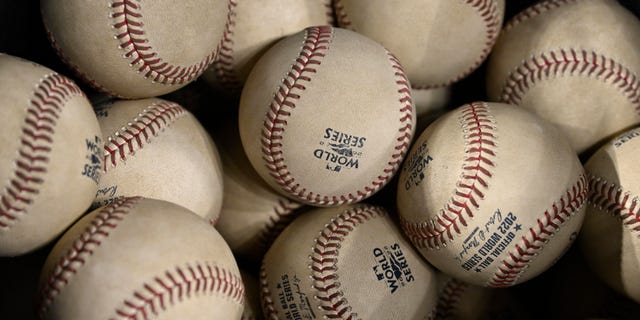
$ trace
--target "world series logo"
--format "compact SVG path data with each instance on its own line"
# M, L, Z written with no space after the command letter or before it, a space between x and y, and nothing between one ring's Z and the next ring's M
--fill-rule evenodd
M373 271L377 280L384 282L392 294L396 292L399 288L404 287L409 283L415 280L415 278L409 265L405 255L398 243L395 243L390 246L384 246L380 248L374 248L372 252L376 263L372 268Z
M413 154L408 157L402 170L406 173L404 182L403 182L405 190L408 190L415 186L418 186L425 178L425 171L430 163L433 159L429 153L429 149L426 141L421 144Z
M101 137L95 136L89 139L85 139L86 146L87 150L87 155L85 156L86 162L83 167L81 174L92 179L95 183L99 182L102 167L101 166L102 147L103 143Z
M319 144L320 148L315 149L313 152L314 157L325 162L325 169L332 172L340 172L344 169L349 170L355 170L359 168L359 159L364 155L362 151L366 141L366 137L357 136L336 130L332 128L326 128L323 137Z

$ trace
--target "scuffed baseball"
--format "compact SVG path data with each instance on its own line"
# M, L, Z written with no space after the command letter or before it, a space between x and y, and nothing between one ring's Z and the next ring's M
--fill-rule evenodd
M498 36L504 16L505 0L334 0L334 6L339 25L362 34L380 43L394 53L405 68L408 77L414 87L426 89L446 86L462 79L472 72L486 59Z
M584 215L587 187L587 181L581 164L566 140L553 126L522 108L498 103L474 102L457 108L439 119L427 128L415 142L400 172L397 195L397 204L403 230L426 259L437 268L456 279L480 286L507 287L526 281L548 269L569 247L579 231Z
M640 199L640 184L637 164L640 158L640 128L635 128L616 137L603 146L586 162L585 169L589 176L589 203L580 242L585 259L594 272L608 285L617 291L640 303Z
M494 289L471 285L439 273L438 280L439 291L436 309L436 319L447 320L464 320L485 319L489 319L489 309L494 306L492 303L492 296L496 293Z
M436 304L437 293L435 271L420 256L402 234L398 227L383 208L363 204L316 209L298 217L278 237L267 253L263 261L260 276L262 307L266 319L395 319L427 319L432 313Z
M196 118L179 104L159 98L136 100L125 100L115 101L98 106L96 110L105 141L103 149L103 173L93 206L98 207L127 196L140 196L169 201L185 207L208 220L217 220L222 205L223 183L221 161L214 141Z
M145 319L149 318L182 319L239 319L242 313L244 290L238 267L229 248L217 231L191 211L169 202L136 197L122 199L93 211L76 223L56 244L47 258L40 276L38 310L41 319Z
M0 125L2 132L0 136L0 179L2 186L0 193L0 256L14 256L32 251L51 241L88 209L98 187L102 164L102 136L99 125L90 103L79 87L71 80L41 65L6 54L0 54L0 88L3 88L0 100L3 110Z
M53 0L41 0L40 4L44 23L51 43L61 59L81 77L98 90L122 98L145 98L165 94L178 89L199 77L214 59L228 24L228 0L183 0L178 3L168 0L143 1L139 0L120 0L98 1L68 0L63 5Z
M281 38L294 34L307 27L321 25L331 25L333 15L329 0L278 0L246 1L230 0L230 22L218 54L211 65L203 75L203 79L213 87L228 92L239 92L247 77L256 62L265 51Z
M268 248L282 230L300 213L304 206L300 203L295 202L276 192L263 181L250 164L243 150L238 131L237 120L215 126L213 134L220 152L222 167L224 190L219 219L215 223L216 228L227 242L235 255L253 264L259 264Z
M410 86L397 59L376 42L352 31L326 26L308 28L277 43L264 54L251 72L243 89L240 101L239 124L242 143L248 158L260 176L274 189L293 200L317 206L332 206L360 201L372 195L384 186L396 172L405 154L414 131L415 119Z
M596 146L640 122L640 41L640 20L616 1L606 0L551 0L538 3L515 16L504 27L490 57L487 70L487 91L490 99L518 105L535 113L557 126L568 138L573 148L579 153Z

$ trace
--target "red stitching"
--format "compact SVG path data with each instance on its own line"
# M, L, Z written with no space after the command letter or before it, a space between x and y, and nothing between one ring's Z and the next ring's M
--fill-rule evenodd
M400 116L401 127L398 131L396 150L383 173L368 185L355 192L331 197L311 192L296 183L295 179L288 170L283 154L281 141L287 124L287 119L296 106L294 101L299 99L301 95L291 92L295 89L303 91L307 88L301 82L311 82L310 74L317 72L315 68L310 65L320 65L325 52L329 50L330 39L333 35L333 28L329 26L310 27L306 30L305 41L298 58L278 89L271 104L263 125L261 141L263 157L270 174L281 188L301 201L312 204L331 206L360 201L376 192L387 183L399 166L407 150L413 134L413 114L412 103L408 81L398 61L391 53L387 52L390 61L395 74L399 97L401 118Z
M344 240L357 226L362 224L371 219L387 215L384 211L372 206L363 206L354 208L342 213L331 221L314 241L313 252L310 256L311 262L309 268L311 269L313 282L312 287L317 291L313 298L320 303L320 309L325 312L325 317L332 319L336 318L350 320L358 318L356 313L352 313L352 309L340 288L340 283L337 274L338 269L337 267L340 245Z
M70 59L62 50L58 45L56 40L53 35L47 27L46 22L45 25L46 32L52 47L61 61L71 68L74 73L93 88L98 91L102 92L115 97L124 98L124 97L113 92L104 87L98 83L86 74L81 71L77 65L72 63Z
M590 205L611 214L619 219L625 227L629 228L633 232L640 232L640 206L638 197L623 189L615 183L610 183L600 177L591 175L589 181L589 194L588 201Z
M61 113L69 100L77 96L85 97L80 88L71 80L54 72L44 77L35 89L28 104L24 121L21 130L22 134L20 138L21 144L17 152L18 156L14 162L15 169L8 179L4 188L0 193L0 231L7 230L17 222L20 216L28 213L28 208L39 192L40 185L44 183L48 169L49 154L53 146L55 129Z
M465 0L465 3L473 7L478 13L485 24L486 32L486 39L484 48L479 56L469 68L453 78L443 83L431 85L411 85L415 89L433 89L447 86L464 78L477 69L480 64L486 59L497 39L501 26L501 17L498 13L498 8L497 1L489 0ZM340 26L349 29L356 31L344 7L342 0L334 0L334 9Z
M452 319L456 318L456 309L463 295L466 291L470 285L456 279L450 279L446 284L438 300L436 308L436 319Z
M507 23L503 29L503 33L507 31L519 24L523 22L539 15L543 13L557 8L563 5L577 2L579 0L548 0L546 1L542 1L534 5L527 8L516 15Z
M551 51L534 56L517 67L508 77L501 95L503 101L512 104L519 105L523 96L538 81L545 80L553 76L566 75L580 75L598 78L619 88L635 107L636 112L640 113L640 83L636 75L631 71L617 62L593 51L589 52L585 50L560 49L556 51Z
M42 319L55 298L66 285L79 268L83 266L93 253L94 250L101 245L102 241L109 236L110 232L114 230L141 198L136 197L117 200L108 206L103 208L93 219L86 228L84 232L78 236L64 256L61 257L56 267L50 275L39 291L39 311Z
M200 263L196 262L194 266L187 264L185 268L177 267L173 271L167 270L163 275L154 277L153 280L143 283L142 288L135 291L129 299L125 299L121 305L115 310L117 315L109 319L126 319L133 320L154 318L174 304L192 296L201 296L205 294L221 294L241 305L244 299L244 289L242 281L239 276L226 269L214 265L208 262Z
M324 311L324 318L350 320L357 319L357 313L352 313L351 307L340 289L340 283L336 274L339 250L341 242L358 226L372 219L386 216L386 212L374 206L364 205L347 210L331 220L320 233L314 241L313 252L309 257L311 261L309 267L311 271L312 286L316 293L313 298L319 303L319 309ZM279 319L270 290L268 286L267 273L263 262L260 272L260 281L261 287L260 292L263 309L267 318L274 320Z
M472 218L479 205L478 201L484 198L484 191L488 188L494 166L496 133L495 121L486 103L477 102L461 106L460 115L460 121L465 135L466 145L462 179L456 182L456 190L451 198L440 211L437 217L428 221L412 222L400 216L400 224L416 247L434 249L447 244L447 240L454 240L454 234L460 234L460 225L467 227L466 217Z
M335 13L338 21L338 25L343 28L354 30L351 20L348 15L344 7L343 1L341 0L334 0L333 4L334 10Z
M186 67L182 66L175 66L163 61L153 49L145 35L142 20L143 16L141 10L141 0L123 0L121 1L113 1L110 6L112 10L111 18L114 20L113 27L116 31L116 38L120 43L119 48L125 50L124 57L130 60L130 65L133 67L146 78L158 83L174 85L189 82L199 76L208 66L213 60L220 45L198 63Z
M260 270L260 294L262 309L264 313L265 318L272 320L279 320L277 310L275 309L275 305L270 291L268 285L267 274L266 269L264 263L263 263Z
M276 238L282 231L296 216L293 214L295 210L301 207L302 205L296 202L281 198L278 200L278 204L274 206L272 211L276 215L270 215L269 220L258 236L258 243L261 249L266 251Z
M331 0L322 0L324 7L325 7L327 20L328 25L332 25L335 23L334 14L333 8L331 2L333 1Z
M550 209L545 211L541 217L536 220L536 226L529 229L527 233L521 239L521 243L515 245L515 249L511 250L508 254L508 258L502 261L502 266L498 266L496 271L492 278L487 285L491 287L507 287L516 283L521 275L526 269L530 263L544 247L544 246L560 227L574 215L583 205L587 199L588 185L586 176L582 173L575 184L567 190L563 196L557 201L553 203Z
M115 167L119 161L126 161L127 157L143 147L144 143L149 143L152 136L157 136L167 127L187 113L181 106L175 103L167 101L161 101L153 103L142 111L138 116L111 136L108 137L104 147L105 152L104 155L103 168L106 173L108 169L107 163L111 163L111 167Z
M237 76L233 66L234 61L233 54L233 47L234 43L233 39L234 33L234 28L236 23L235 18L237 14L235 10L237 4L237 0L229 0L228 7L229 12L222 40L220 44L218 54L211 66L216 78L225 89L234 90L239 88L243 85Z

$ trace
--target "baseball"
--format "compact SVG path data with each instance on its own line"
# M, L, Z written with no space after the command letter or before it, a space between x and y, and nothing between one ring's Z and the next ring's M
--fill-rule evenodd
M40 0L42 17L52 45L62 60L82 78L98 90L122 98L143 98L161 95L178 89L200 76L214 59L228 24L228 0L183 0L178 3L170 0L143 1L139 0L120 0L98 1L68 0L63 5L53 0Z
M0 54L0 88L4 89L0 97L0 103L3 107L3 114L0 120L2 131L0 135L0 179L2 186L0 193L0 256L12 256L24 254L40 247L51 241L88 209L98 187L102 163L101 151L102 137L99 125L91 105L79 87L71 80L41 65L6 54Z
M260 273L260 282L263 312L266 319L387 319L422 320L431 316L436 304L437 294L435 272L403 236L399 228L383 208L359 204L355 205L327 208L318 208L294 220L278 237L265 256Z
M175 319L239 319L242 313L244 290L239 270L231 252L220 235L205 221L183 207L164 201L136 197L118 200L107 206L97 209L81 219L58 241L47 258L40 277L38 312L42 319L148 319L152 318Z
M96 111L105 141L103 149L103 173L94 201L93 207L103 206L117 199L129 196L140 196L169 201L185 207L208 220L217 220L222 205L223 183L221 163L217 149L212 139L196 118L188 111L181 106L171 101L155 98L148 99L115 101L98 106Z
M211 65L203 75L203 79L215 88L239 92L253 66L261 55L271 46L282 38L294 34L307 27L319 25L331 25L333 15L329 0L276 0L246 1L230 0L230 21L218 54Z
M317 206L332 206L360 201L374 194L388 182L398 169L413 135L415 122L410 86L397 59L379 44L352 31L324 26L308 28L279 42L265 53L251 72L241 94L239 114L239 127L243 146L251 163L261 177L276 190L293 200Z
M334 0L334 6L339 25L362 34L382 44L397 56L414 88L428 89L449 85L465 77L477 68L487 57L498 36L504 16L505 0Z
M640 128L635 128L624 133L611 140L601 148L586 162L585 169L589 176L589 194L585 220L580 242L585 259L596 274L608 285L623 294L640 304L640 233L640 220L639 205L640 188L639 173L636 166L640 158Z
M224 191L219 220L214 224L216 228L227 242L234 254L253 264L259 264L268 248L276 237L290 221L294 219L303 207L301 203L295 202L276 192L264 182L252 167L245 155L240 140L237 122L230 121L215 127L214 138L218 143L222 164Z
M511 19L503 29L489 60L487 71L487 91L490 99L521 106L558 126L577 152L581 153L606 141L616 134L627 129L640 122L640 83L637 75L640 74L640 20L616 1L606 0L555 0L541 2L525 10Z
M463 320L486 319L491 318L490 309L495 306L493 299L495 293L495 289L471 285L439 273L437 278L439 287L438 299L436 309L436 319L447 320L452 319ZM494 313L493 318L497 317Z
M459 280L480 286L505 287L517 284L532 278L549 268L568 248L579 231L583 218L587 193L587 181L581 164L565 138L550 124L524 109L500 103L477 102L464 105L448 113L429 126L415 142L400 172L397 196L397 207L405 233L428 261L438 269Z

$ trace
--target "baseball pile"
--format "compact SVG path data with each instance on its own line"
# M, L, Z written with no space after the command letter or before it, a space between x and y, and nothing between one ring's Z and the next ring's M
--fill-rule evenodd
M0 121L0 265L41 253L31 302L2 307L3 311L26 307L33 318L57 320L94 319L513 319L609 317L635 319L640 317L640 108L640 19L628 0L546 0L521 3L499 0L159 0L60 1L40 0L40 15L51 49L64 67L58 71L10 53L0 53L0 102L5 109Z

